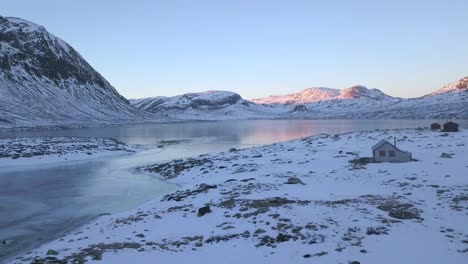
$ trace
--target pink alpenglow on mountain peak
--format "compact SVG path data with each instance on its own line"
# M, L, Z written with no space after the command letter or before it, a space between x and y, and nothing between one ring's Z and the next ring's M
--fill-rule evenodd
M342 99L370 99L377 100L390 99L394 99L394 98L385 94L377 89L369 89L362 85L359 85L341 90L340 89L326 88L318 87L320 88L309 88L297 93L286 95L282 95L271 96L263 98L253 99L252 101L259 104L306 104L315 102L335 100Z

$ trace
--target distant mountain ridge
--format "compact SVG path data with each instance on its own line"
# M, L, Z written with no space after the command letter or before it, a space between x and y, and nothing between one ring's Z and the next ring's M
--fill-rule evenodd
M14 126L71 123L83 124L94 123L103 123L141 118L150 115L136 109L122 96L96 71L91 67L73 47L47 31L44 27L22 19L0 16L0 126Z
M262 117L263 118L274 118L271 112L265 107L243 99L239 94L227 91L212 91L192 93L169 97L161 97L163 96L139 99L129 99L130 103L140 110L173 118L182 119L212 120L227 119L246 119Z
M244 99L239 95L231 92L219 91L213 91L202 93L193 93L171 97L160 97L130 100L133 105L142 110L165 115L182 119L207 119L211 120L245 118L281 118L304 119L338 118L347 119L404 119L447 118L468 118L468 76L456 82L449 84L435 92L422 97L406 99L389 96L377 89L369 89L364 86L359 85L340 90L331 88L309 88L297 93L279 96L271 96L250 101ZM228 100L232 95L235 100Z
M325 118L364 119L392 118L397 119L432 118L468 118L468 76L448 85L432 93L418 98L404 99L390 96L377 89L369 89L364 86L359 85L340 90L331 88L310 88L293 94L255 99L251 101L243 99L239 94L227 91L212 91L168 97L158 97L129 100L125 99L106 79L90 66L82 56L67 43L47 31L44 27L19 18L0 17L0 127L64 125L74 125L85 126L115 123L143 122L162 118L196 120L252 119L321 119Z

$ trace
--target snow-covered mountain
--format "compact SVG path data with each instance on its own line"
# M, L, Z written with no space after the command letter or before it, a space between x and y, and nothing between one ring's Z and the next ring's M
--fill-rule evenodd
M376 89L367 89L361 86L354 87L342 90L340 96L332 100L323 100L305 104L308 110L295 113L295 118L329 118L360 119L414 119L437 118L455 118L464 119L468 118L468 89L466 88L468 83L468 76L459 81L445 86L439 90L430 94L421 97L405 99L392 97L387 95Z
M336 89L319 87L320 88L309 88L299 92L287 95L275 95L263 98L254 99L251 101L260 104L301 104L313 102L317 101L330 100L340 95L340 90Z
M388 95L377 89L367 89L365 86L359 85L341 90L340 94L337 99L367 99L379 101L382 100L389 100L398 99Z
M335 95L326 99L318 100L315 98L304 98L303 103L295 106L290 115L293 118L343 118L348 119L361 118L360 114L367 113L378 113L387 106L399 103L402 99L389 96L377 89L369 89L361 85L351 87L340 90L338 89L332 89L335 91ZM300 105L300 111L296 111ZM368 118L375 118L373 117L365 117Z
M286 95L279 95L271 96L264 98L253 99L252 101L259 104L305 104L322 101L335 100L344 99L342 100L351 99L356 99L365 98L378 100L393 99L393 97L387 95L377 89L368 89L364 86L359 85L348 88L341 90L340 89L326 88L321 87L317 88L309 88L297 93Z
M142 110L180 119L207 119L211 120L253 118L332 118L357 111L368 111L398 102L402 99L389 96L376 89L368 89L363 86L354 86L343 90L327 88L311 88L294 94L282 96L272 96L251 101L244 100L240 95L231 92L219 91L212 91L200 93L193 93L171 97L158 97L130 100L131 104ZM345 118L355 118L353 115Z
M294 94L279 96L271 96L250 101L244 100L237 94L230 92L213 91L202 93L194 93L171 97L159 97L131 100L132 104L142 110L182 119L208 119L212 120L252 118L281 118L304 119L338 118L349 119L408 119L431 118L468 118L468 76L459 81L445 86L436 92L418 98L404 99L390 96L377 89L369 89L360 85L344 89L320 88L310 88Z
M387 108L383 114L389 117L386 118L441 118L448 119L453 118L464 119L468 119L468 76L453 83L449 84L434 92L421 97L408 99L403 100L397 104L392 105Z
M206 91L208 92L194 93L190 93L182 95L170 97L164 97L162 96L149 98L130 100L130 103L140 109L155 113L163 111L169 111L176 110L181 111L190 109L209 110L221 109L239 103L248 103L242 99L240 95L232 92L222 91Z
M467 94L468 92L468 76L466 76L458 81L453 83L446 85L437 91L428 95L429 96L433 96L443 94L453 94L457 95L457 94L462 96Z
M61 124L90 124L126 121L151 115L136 109L122 96L67 43L50 33L43 27L23 19L8 17L0 17L0 127L7 127L28 125Z
M320 88L310 88L294 94L279 96L272 96L251 101L245 100L237 93L222 91L211 91L200 93L192 93L170 97L155 97L128 101L122 96L67 43L51 34L43 27L20 18L0 17L0 127L47 125L90 125L108 123L142 121L148 118L154 119L156 115L182 119L199 119L210 120L260 118L303 118L307 119L334 118L468 118L468 76L435 92L419 98L403 99L389 96L377 89L369 89L360 85L344 89Z
M189 93L177 96L169 97L155 97L139 99L129 99L130 103L140 110L146 111L155 114L163 115L174 118L183 119L213 120L224 119L267 118L274 118L277 111L272 110L273 107L258 105L250 101L244 100L239 94L227 91L208 91L197 93Z

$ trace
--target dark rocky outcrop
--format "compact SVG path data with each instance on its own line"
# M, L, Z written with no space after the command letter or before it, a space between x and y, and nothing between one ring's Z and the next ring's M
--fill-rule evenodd
M305 185L299 178L291 177L290 179L289 177L286 183L287 184L300 184Z
M200 216L204 216L204 215L209 213L212 212L210 206L206 206L202 207L198 209L198 213L197 216L202 217Z
M308 112L308 108L304 105L296 105L293 110L293 112Z

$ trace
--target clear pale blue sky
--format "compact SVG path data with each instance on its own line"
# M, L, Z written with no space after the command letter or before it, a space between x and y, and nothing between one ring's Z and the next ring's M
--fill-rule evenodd
M162 1L138 0L128 1L94 0L0 0L0 15L20 17L42 25L72 45L106 78L127 98L134 98L209 90L230 90L240 93L245 99L275 94L285 94L316 86L342 88L357 84L380 89L393 96L410 97L422 95L433 91L468 74L468 0L413 1L305 0L264 1L260 0L170 0Z

